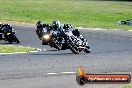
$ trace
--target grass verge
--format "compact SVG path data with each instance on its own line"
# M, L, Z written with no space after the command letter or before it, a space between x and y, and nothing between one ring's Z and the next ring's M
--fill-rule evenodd
M128 84L124 86L120 86L114 88L132 88L132 84Z
M132 85L127 85L122 88L132 88Z
M119 20L123 20L132 19L132 3L128 1L102 1L76 0L0 0L0 20L9 20L24 21L31 22L35 23L38 20L42 20L46 22L47 23L51 23L52 20L59 20L64 23L70 23L74 25L74 26L89 27L96 27L108 29L114 29L112 28L121 29L132 29L132 26L129 26L125 25L121 26L117 25L117 23Z
M21 52L27 52L35 50L34 48L28 47L19 46L13 45L0 45L0 53L8 53Z

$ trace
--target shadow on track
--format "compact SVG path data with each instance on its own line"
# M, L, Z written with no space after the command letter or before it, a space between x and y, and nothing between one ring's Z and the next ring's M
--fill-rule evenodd
M37 53L32 53L29 55L39 56L43 56L41 55L46 56L66 56L71 55L69 56L82 55L87 55L87 53L81 52L83 53L75 54L74 53L62 50L61 51L55 50L48 50L43 52Z
M48 51L59 51L57 50L45 50Z
M46 56L44 55L48 56L46 55L50 56L53 55L51 56L55 56L58 55L56 56L61 55L76 55L73 53L37 53L35 54L29 54L32 55L37 55L35 56L39 55L42 56L42 55Z

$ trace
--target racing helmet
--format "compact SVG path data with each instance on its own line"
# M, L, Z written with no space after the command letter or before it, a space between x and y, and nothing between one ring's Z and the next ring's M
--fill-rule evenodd
M13 26L9 24L5 24L2 26L4 26L2 30L5 32L12 32Z
M73 27L69 24L65 24L65 25L64 29L67 30L71 29Z
M8 24L7 23L6 27L11 30L13 27L12 25Z
M73 35L78 36L80 36L80 32L79 29L76 29L72 31Z
M43 23L42 21L39 21L36 23L37 27L42 27Z
M53 21L52 25L54 29L57 29L61 27L61 25L60 21Z
M4 27L9 28L10 28L10 24L4 24Z

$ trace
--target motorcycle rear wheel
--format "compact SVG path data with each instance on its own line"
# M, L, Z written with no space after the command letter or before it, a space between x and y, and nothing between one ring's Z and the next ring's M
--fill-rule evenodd
M91 52L90 47L91 46L86 46L86 49L85 47L84 52L89 53Z
M12 42L16 42L18 45L20 43L19 39L14 35L10 35L7 40L9 43L10 44L12 44Z
M12 37L13 36L9 35L5 37L7 38L4 40L8 41L9 44L12 44L13 40L12 42Z
M59 50L61 50L62 46L61 42L60 44L59 41L54 38L53 39L52 43L53 43L55 48Z
M7 40L9 44L12 44L12 41L11 40Z

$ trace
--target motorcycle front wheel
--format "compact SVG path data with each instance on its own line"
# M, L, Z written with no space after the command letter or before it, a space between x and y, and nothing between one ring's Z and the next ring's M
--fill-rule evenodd
M13 36L14 43L15 41L18 45L20 43L19 39L14 35Z
M61 50L62 46L62 42L61 44L57 39L53 38L52 40L54 40L52 42L55 48L59 50Z
M76 46L75 48L73 44L71 40L71 43L70 41L66 41L67 45L72 52L76 54L79 54L79 51Z
M13 40L12 42L12 36L10 35L6 35L5 39L5 43L7 40L9 44L12 44Z
M85 47L84 52L89 53L91 52L90 46L86 46L86 49Z

